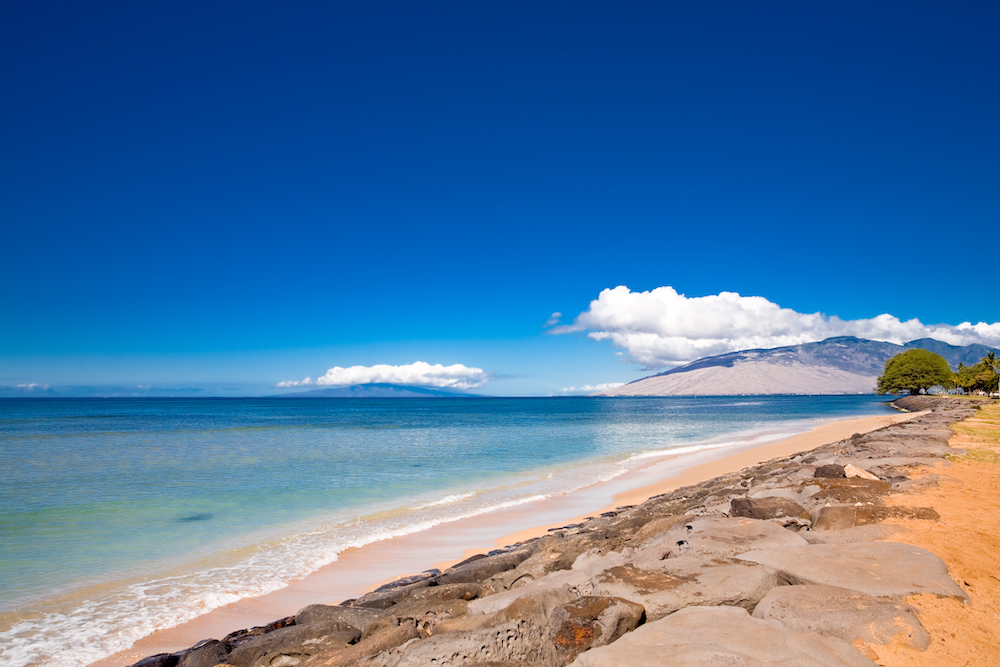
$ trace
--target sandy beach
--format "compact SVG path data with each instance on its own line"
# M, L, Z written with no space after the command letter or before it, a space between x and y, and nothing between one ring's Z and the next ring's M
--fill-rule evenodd
M762 445L699 451L650 461L648 465L611 480L569 494L438 526L422 532L378 542L342 553L337 561L271 594L245 599L209 612L174 628L158 631L138 641L133 647L94 663L93 667L121 667L148 655L179 650L210 637L219 638L238 629L269 623L314 603L336 603L360 595L401 576L434 568L442 569L474 553L479 553L544 534L551 528L573 523L616 507L641 503L651 497L778 457L790 455L860 433L866 433L913 417L916 413L901 413L827 422L791 438Z

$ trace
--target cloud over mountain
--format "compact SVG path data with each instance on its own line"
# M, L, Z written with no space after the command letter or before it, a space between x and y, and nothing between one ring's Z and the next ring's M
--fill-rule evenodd
M345 386L361 384L378 383L412 386L464 389L477 388L493 378L492 374L478 368L467 367L461 364L446 366L418 361L407 365L393 365L381 364L370 366L354 366L347 368L336 366L328 370L326 374L313 380L308 377L301 381L285 381L277 384L278 387L292 387L312 385L323 386Z
M778 305L762 297L728 292L701 297L688 297L667 286L644 292L632 292L626 285L601 291L596 300L570 324L551 327L550 333L559 334L585 331L593 340L610 340L612 344L626 351L632 360L648 368L661 368L691 361L701 357L754 348L769 348L814 342L835 336L851 336L900 344L927 336L956 346L978 343L994 346L1000 345L1000 322L925 325L916 318L904 321L886 313L870 319L846 320L820 313L801 313Z

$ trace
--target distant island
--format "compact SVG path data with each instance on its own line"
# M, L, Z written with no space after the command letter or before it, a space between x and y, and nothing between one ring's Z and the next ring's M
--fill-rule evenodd
M282 394L271 397L292 399L303 398L468 398L477 396L472 394L425 387L382 383L368 383L342 387L328 387L305 391Z
M901 345L852 337L834 337L819 342L768 349L745 350L700 359L679 367L595 394L599 396L749 395L758 394L846 394L873 393L877 378L889 358L908 349L917 348L929 350L944 357L953 368L960 364L973 365L990 351L1000 354L1000 350L979 344L956 346L928 338L918 339Z

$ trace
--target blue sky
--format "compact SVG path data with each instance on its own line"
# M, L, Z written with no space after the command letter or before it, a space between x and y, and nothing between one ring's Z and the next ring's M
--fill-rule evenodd
M866 321L884 313L929 325L1000 321L998 232L1000 203L1000 43L994 36L1000 13L995 3L673 3L523 2L203 3L10 2L0 7L0 384L187 387L210 393L266 393L279 382L314 379L334 367L429 363L482 369L494 378L477 389L486 394L553 394L565 388L635 380L681 353L644 355L600 316L572 325L607 290L626 285L632 294L669 287L691 299L737 291L797 313ZM809 336L809 324L789 332L777 325L774 336ZM668 336L670 310L650 335ZM544 324L561 312L562 334Z

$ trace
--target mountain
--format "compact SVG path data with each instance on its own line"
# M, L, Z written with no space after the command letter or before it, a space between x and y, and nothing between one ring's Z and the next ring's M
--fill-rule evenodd
M422 398L467 398L476 396L471 394L414 386L409 386L384 383L369 383L343 387L331 387L278 395L271 398Z
M842 394L871 393L886 361L894 355L912 348L927 349L941 355L954 367L960 362L969 365L977 362L990 351L1000 351L981 345L955 346L928 338L911 341L903 345L849 337L835 337L818 342L777 348L746 350L700 359L683 366L596 394L602 396L736 395L755 394Z
M973 344L965 346L955 346L929 338L924 338L905 343L904 348L922 348L940 355L949 361L954 369L959 363L969 366L976 364L991 351L998 353L998 349L979 344Z

